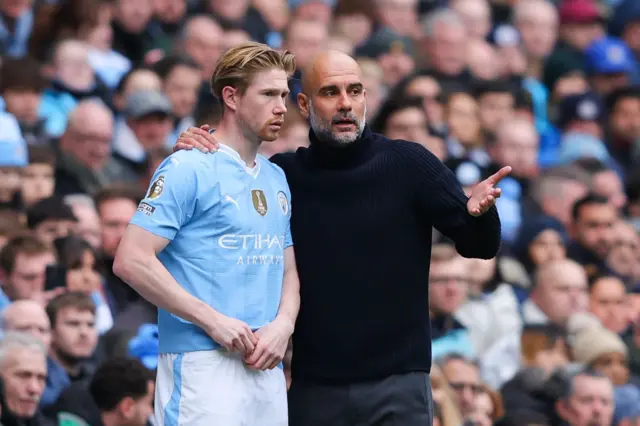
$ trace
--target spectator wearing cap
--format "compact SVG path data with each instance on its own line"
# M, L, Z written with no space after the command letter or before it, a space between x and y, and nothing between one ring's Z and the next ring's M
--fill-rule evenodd
M26 143L21 133L18 122L12 114L0 111L0 127L2 135L0 139L0 207L8 207L11 209L19 210L22 205L20 194L20 190L22 183L21 170L28 165L28 155Z
M47 85L40 72L41 65L32 58L26 57L19 59L5 58L0 65L0 95L4 100L6 111L14 115L19 123L22 134L28 144L43 143L49 142L45 131L46 121L42 116L40 108L42 95Z
M17 57L22 57L26 55L28 51L28 44L34 23L34 17L30 2L10 2L4 1L0 3L0 56Z
M28 227L34 231L37 237L47 244L51 245L57 239L69 236L73 231L77 221L70 207L64 203L62 199L54 196L41 200L30 207L27 211L27 221Z
M607 376L616 387L627 385L631 381L637 380L631 377L628 365L628 350L623 341L617 334L603 327L590 327L579 331L571 343L573 356L576 361L602 374Z
M592 92L587 92L583 93L569 95L562 98L558 106L555 121L557 128L550 130L546 140L546 158L545 165L547 167L560 164L559 159L563 135L571 133L577 133L589 136L601 141L604 134L602 126L605 115L604 105L598 96Z
M634 0L621 0L615 10L610 22L609 28L612 35L618 36L627 43L633 53L635 60L635 66L632 75L632 80L633 84L640 84L640 37L637 36L640 32L640 3Z
M140 91L132 94L127 100L127 104L124 113L124 119L118 123L115 133L113 148L115 158L126 168L137 175L143 173L147 156L147 152L164 147L167 139L173 128L173 110L171 102L163 92L157 91Z
M562 260L566 258L566 249L569 242L569 238L564 227L557 219L547 216L541 215L526 220L523 225L519 230L517 238L514 242L512 249L515 257L522 265L530 276L533 274L537 268L544 264L554 261Z
M391 88L414 70L415 64L413 59L411 41L405 37L400 36L396 34L389 28L382 28L373 35L366 44L355 50L355 56L363 56L375 59L380 66L383 72L383 82L387 87Z
M635 64L635 60L631 51L624 41L613 37L603 37L592 42L587 48L585 52L585 70L589 79L591 86L598 95L605 97L616 90L628 86L630 82L630 75L634 70Z
M112 158L113 118L111 111L102 103L94 100L81 101L75 110L70 114L68 125L58 144L55 194L62 196L79 193L92 194L104 187L116 181L134 181L136 176Z
M545 64L545 79L552 83L561 75L565 74L569 69L584 69L584 53L591 42L605 36L604 24L604 17L595 0L564 0L560 3L559 12L560 23L559 36L559 41L554 51Z
M614 158L629 171L633 164L639 164L640 160L640 152L636 147L635 142L640 140L640 87L626 87L614 91L608 97L606 102L608 114L607 119L607 130L608 136L607 140L608 148Z

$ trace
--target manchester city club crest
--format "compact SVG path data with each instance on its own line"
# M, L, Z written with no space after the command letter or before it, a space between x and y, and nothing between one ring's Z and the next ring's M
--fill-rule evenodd
M287 215L289 211L289 205L287 197L285 193L281 191L279 191L277 195L278 201L279 206L283 215Z
M267 201L264 192L261 190L252 190L251 192L252 198L252 202L255 209L261 216L265 216L267 212L268 208Z
M147 196L148 199L153 199L157 198L162 194L164 187L164 176L160 176L155 180L151 186L151 187Z

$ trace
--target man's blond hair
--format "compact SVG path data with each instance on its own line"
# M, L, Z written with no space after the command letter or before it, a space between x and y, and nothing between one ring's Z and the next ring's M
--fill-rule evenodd
M218 62L211 78L211 88L213 93L220 101L223 106L222 92L225 87L230 86L236 89L241 95L245 92L255 74L273 69L283 69L289 78L294 74L296 67L294 55L287 51L278 51L264 44L255 42L246 42L233 47L224 53Z

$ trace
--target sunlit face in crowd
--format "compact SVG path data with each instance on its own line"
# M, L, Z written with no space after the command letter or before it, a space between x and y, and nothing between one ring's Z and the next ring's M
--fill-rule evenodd
M610 204L595 204L584 205L580 210L579 214L572 227L573 238L580 243L583 247L592 251L603 259L606 259L613 245L615 237L614 226L618 219L618 213L615 207Z
M103 251L107 256L114 257L119 243L123 236L126 228L134 214L138 205L131 200L121 198L104 201L99 207L99 212L101 223L101 227L103 246Z
M44 354L32 349L14 347L9 350L4 361L0 367L0 374L4 383L3 390L6 407L13 415L19 418L32 418L37 411L39 402L45 387L47 375L46 358Z
M67 357L79 360L83 360L89 358L93 353L97 344L98 334L95 325L95 316L91 311L78 309L74 307L65 307L58 311L56 317L55 324L52 324L52 349Z
M441 88L439 83L435 78L426 76L415 77L408 86L406 92L407 96L417 96L423 98L423 105L429 121L433 126L437 127L441 125L443 121L443 108L439 98L441 94Z
M613 388L609 378L594 377L590 377L586 375L579 375L573 379L572 388L572 395L565 401L558 401L556 407L561 418L573 426L610 426L612 421L614 409Z
M590 293L589 308L592 313L597 316L605 327L616 333L622 333L629 325L628 305L626 299L626 291L624 283L620 279L613 277L603 277L593 283Z
M28 206L32 205L41 200L49 197L53 195L55 183L54 176L54 169L52 165L48 164L31 164L24 169L22 180L22 193L23 202Z

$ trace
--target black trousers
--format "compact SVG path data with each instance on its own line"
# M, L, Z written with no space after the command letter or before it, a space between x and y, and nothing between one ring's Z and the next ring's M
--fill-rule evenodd
M332 386L317 385L293 380L288 395L289 417L289 426L432 426L433 418L433 405L429 375L425 372L413 372L408 374L393 375L380 380L359 383L350 385Z

